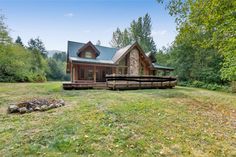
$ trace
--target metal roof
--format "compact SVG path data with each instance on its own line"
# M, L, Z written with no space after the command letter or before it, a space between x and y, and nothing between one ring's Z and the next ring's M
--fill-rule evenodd
M82 52L88 47L91 46L89 47L93 47L92 48L95 52L96 53L96 57L100 55L100 51L93 45L91 41L89 41L89 42L83 45L78 51L78 55Z
M100 55L95 59L98 60L108 60L112 61L112 58L118 49L114 48L104 47L105 46L94 45L96 48L100 53ZM86 44L72 41L68 41L68 53L69 57L72 57L79 58L77 54L78 50Z
M136 43L132 44L120 49L107 47L96 45L94 45L96 48L100 53L100 55L95 59L91 59L78 57L77 53L79 49L83 47L86 44L72 41L68 41L68 59L72 60L71 61L87 63L102 64L108 64L115 65L118 60ZM162 66L155 63L152 63L152 66L156 69L174 70L174 68L165 66ZM149 53L146 54L149 55Z
M118 61L130 48L131 46L132 48L133 43L132 45L128 45L125 47L118 50L115 54L112 59L114 63Z
M161 69L170 70L174 70L174 68L160 65L155 63L152 63L153 67L156 69Z
M114 62L111 60L104 60L92 59L77 57L69 57L69 59L75 62L91 63L104 64L110 64L114 65Z

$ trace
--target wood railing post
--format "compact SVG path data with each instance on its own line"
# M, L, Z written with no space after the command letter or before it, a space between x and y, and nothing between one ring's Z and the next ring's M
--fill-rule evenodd
M141 89L141 82L140 75L138 79L139 81L139 89Z
M113 91L115 88L116 79L115 81L115 75L114 72L112 76L113 80Z

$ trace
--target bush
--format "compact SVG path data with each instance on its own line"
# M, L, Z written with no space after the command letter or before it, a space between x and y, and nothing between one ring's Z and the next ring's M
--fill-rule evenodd
M44 76L46 75L40 74L34 74L32 80L34 82L43 82L47 81L46 77Z
M236 81L232 81L231 85L232 91L232 92L236 93Z
M39 52L26 49L26 48L16 44L10 44L6 45L0 44L0 82L44 82L47 80L46 77L46 71L48 68L47 60L44 58L42 56ZM66 67L63 64L61 68L62 68ZM50 65L53 66L55 65Z
M200 81L194 80L196 81L193 81L179 82L178 85L183 86L191 87L202 88L211 90L224 91L228 92L230 91L234 91L229 89L231 88L229 86L221 85L215 84L217 83L211 84Z
M204 86L204 82L198 81L193 81L192 84L193 87L202 88Z

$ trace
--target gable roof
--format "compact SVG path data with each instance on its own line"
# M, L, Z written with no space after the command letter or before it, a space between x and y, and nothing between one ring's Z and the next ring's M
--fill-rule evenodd
M102 64L116 65L130 50L136 46L137 49L142 53L144 57L150 64L150 66L156 69L163 69L170 70L174 70L173 68L159 65L151 62L150 58L146 55L149 55L149 53L145 54L144 52L138 43L136 42L132 44L120 49L107 47L103 46L95 45L93 45L97 52L98 50L99 52L99 54L96 59L83 58L79 57L77 52L80 50L84 49L85 47L89 45L88 42L87 45L84 43L76 42L72 41L68 41L67 53L68 57L67 59L72 61L75 62L89 63Z
M89 41L89 42L83 45L78 51L78 55L88 47L90 47L95 51L96 55L96 56L100 55L100 51L93 45L91 41Z
M95 59L91 59L92 61L95 60L112 60L112 58L118 49L114 48L104 47L105 46L94 45L94 46L100 53L100 55ZM71 57L76 58L80 58L77 53L79 49L80 49L86 44L72 41L68 41L67 54L68 52L68 58Z
M129 45L127 45L127 46L120 49L116 52L112 59L112 60L114 63L118 61L118 59L119 61L121 57L131 48L133 44Z
M138 43L139 42L136 42L130 45L127 45L127 46L118 50L114 56L113 59L112 59L114 63L116 63L120 61L127 53L135 47L139 50L140 54L141 52L144 57L147 62L148 60L148 62L151 67L153 66L150 59L148 57L142 49Z

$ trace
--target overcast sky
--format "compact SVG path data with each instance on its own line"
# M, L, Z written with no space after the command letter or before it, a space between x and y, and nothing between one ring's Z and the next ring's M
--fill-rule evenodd
M15 39L19 34L25 45L30 38L35 38L39 36L43 41L47 50L61 50L66 51L67 47L67 40L82 42L86 42L91 41L95 44L99 40L101 41L101 45L106 46L110 46L109 43L112 38L112 32L116 30L117 27L123 29L129 26L132 20L136 19L141 16L144 16L147 12L152 17L152 32L157 48L171 44L177 34L175 28L174 18L169 16L163 5L157 3L156 0L0 0L0 5L1 13L4 14L7 19L5 21L10 29L10 35Z

